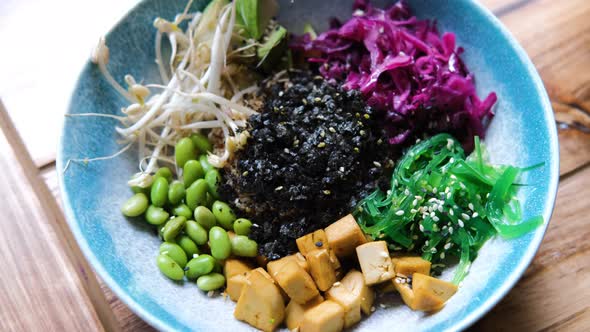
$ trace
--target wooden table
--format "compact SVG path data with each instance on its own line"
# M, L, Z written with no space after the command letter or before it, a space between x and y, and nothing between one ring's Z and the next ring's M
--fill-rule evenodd
M62 31L66 37L56 37L62 48L57 54L48 48L42 52L34 51L18 38L10 37L24 47L14 54L5 55L0 70L1 75L0 92L23 140L19 136L7 117L0 117L0 126L5 134L0 136L0 210L3 216L0 249L3 265L0 275L0 331L23 330L93 331L102 330L151 330L149 326L134 314L94 275L70 238L60 210L55 163L55 149L69 88L75 79L75 75L92 43L86 38L97 36L115 21L117 13L121 15L137 0L96 2L90 1L57 0L64 6L75 6L71 13L78 12L72 19L85 25L71 35ZM535 259L515 288L488 314L473 326L472 330L497 331L590 331L590 204L590 18L590 0L483 0L484 4L498 16L522 44L540 72L551 98L560 129L561 179L555 211L546 236ZM36 25L67 29L70 21L58 22L39 7L47 5L41 0L19 1L7 0L0 3L0 37L14 36L18 22L35 21ZM44 44L43 38L32 33L46 33L45 29L25 28L23 34L30 33L31 39ZM67 81L62 88L50 84L56 78L50 75L62 75L59 82ZM48 99L38 107L36 97ZM58 59L61 70L53 68ZM63 56L71 58L72 62L63 61ZM88 13L92 13L92 20L88 20Z

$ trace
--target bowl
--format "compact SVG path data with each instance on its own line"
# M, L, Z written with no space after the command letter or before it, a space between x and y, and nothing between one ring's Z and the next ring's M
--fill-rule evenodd
M458 44L465 48L464 60L476 78L479 96L495 90L499 100L485 141L493 162L525 166L544 162L543 166L528 173L525 181L532 185L520 191L525 218L543 214L545 224L529 234L513 240L492 239L482 248L460 290L439 313L429 315L413 312L394 299L356 327L360 332L391 329L421 331L461 330L473 323L496 304L515 284L531 261L542 239L552 212L558 181L558 146L555 123L550 103L539 76L525 53L512 36L490 12L474 1L462 0L453 1L417 0L408 2L417 17L437 20L440 30L456 33ZM161 330L206 331L253 330L249 326L232 318L234 303L221 297L210 298L197 289L194 283L174 283L162 276L156 267L155 257L160 241L152 229L142 222L124 218L119 211L120 204L131 194L126 182L138 169L137 153L130 150L114 159L89 163L72 163L65 173L60 172L60 184L67 220L83 252L98 274L123 302L148 323ZM138 81L158 82L153 43L155 32L152 23L157 15L171 20L185 5L185 1L145 0L135 7L113 28L106 38L110 51L109 71L122 83L125 74L130 72ZM105 118L78 118L65 118L57 161L58 169L62 170L69 159L110 155L120 149L115 130L116 120ZM68 114L92 112L118 115L125 102L105 81L96 67L89 62L83 69L72 93ZM333 16L348 18L352 1L282 0L278 21L293 31L300 33L303 23L310 22L321 31L326 28L327 18ZM202 8L207 1L195 1L194 8ZM376 5L382 6L387 3L376 1Z

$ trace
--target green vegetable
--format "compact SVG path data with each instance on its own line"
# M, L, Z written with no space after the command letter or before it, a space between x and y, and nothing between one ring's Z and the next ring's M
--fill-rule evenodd
M209 234L209 245L211 249L211 255L215 258L219 260L225 259L229 257L231 253L231 245L229 237L226 231L220 227L215 226L210 229Z
M225 278L222 274L216 273L209 273L211 274L201 276L197 280L197 287L204 291L210 291L218 289L225 285Z
M124 203L121 207L121 211L125 216L130 217L135 217L139 216L145 212L148 207L149 202L147 196L142 193L136 193Z
M162 238L167 242L173 242L180 232L184 229L186 222L186 218L181 216L177 216L167 222L161 232L162 234Z
M173 177L172 171L167 167L162 167L158 169L154 176L154 178L160 177L164 177L168 182L172 181Z
M211 255L203 254L190 260L187 264L185 270L185 274L187 278L191 279L195 279L203 275L208 274L212 272L215 266L216 261Z
M190 187L186 189L186 203L193 211L198 206L203 205L206 203L208 188L208 183L203 179L199 179L193 183Z
M185 251L178 244L167 242L160 244L159 253L166 255L173 259L180 267L184 268L187 262L187 257Z
M234 231L237 235L249 235L252 226L252 222L250 220L243 218L239 218L233 223L233 227Z
M152 224L153 225L160 225L164 223L168 220L169 216L169 213L164 210L163 208L150 205L147 210L146 213L145 217L148 223Z
M216 225L216 219L214 215L207 207L203 206L200 206L195 209L194 214L195 221L203 227L208 230L214 226Z
M197 180L203 178L205 174L200 162L196 160L190 160L185 163L183 171L184 186L187 188L193 183Z
M388 241L391 249L416 252L433 263L433 271L440 271L451 257L460 258L453 282L458 283L466 276L470 264L476 257L478 251L487 240L496 234L508 238L523 235L543 223L542 217L535 217L523 222L519 204L516 198L516 180L521 173L527 170L509 166L494 166L487 161L484 147L475 139L475 151L466 159L459 142L447 134L439 134L410 148L396 166L391 181L391 190L386 193L378 190L363 199L355 210L354 215L364 231L375 239Z
M204 155L199 156L199 161L201 164L202 168L205 173L214 168L209 162L206 154L202 154Z
M177 142L175 149L175 158L177 166L181 168L183 167L187 161L192 160L196 158L196 154L195 149L193 142L190 138L186 137Z
M157 255L157 265L160 270L164 275L173 280L178 280L176 281L182 280L184 276L184 272L182 268L170 257L163 254Z
M176 216L182 216L188 219L189 218L191 218L193 214L191 209L185 204L180 204L172 209L172 214Z
M305 23L303 29L303 33L305 34L309 34L312 40L314 40L317 38L317 34L310 23Z
M207 243L207 231L200 225L193 220L190 220L186 222L186 224L185 229L188 236L198 245L203 245Z
M256 257L258 250L257 243L246 236L242 235L236 235L231 241L231 248L232 254L236 256L249 257Z
M183 183L179 181L174 181L169 185L168 194L168 200L171 204L176 205L178 204L184 199L185 195L185 187Z
M273 31L270 35L268 39L262 46L257 49L257 56L259 60L258 67L263 66L263 69L267 70L267 69L280 60L280 58L286 49L287 47L286 39L287 35L287 31L283 26L279 26L277 30Z
M219 198L218 191L217 193L219 183L222 181L221 176L218 170L216 169L211 169L206 173L205 178L206 181L208 185L208 190L211 195L215 198Z
M236 6L236 19L238 24L244 27L249 37L258 40L262 35L271 18L277 14L278 6L274 0L235 0Z
M162 207L166 204L168 196L168 181L163 177L156 177L152 185L150 195L153 206Z
M177 239L177 244L183 249L187 256L188 257L193 257L194 255L199 253L199 249L195 243L189 236L185 235L180 235Z
M193 133L195 134L191 135L191 139L198 152L198 153L205 154L212 151L213 147L206 136L202 134L198 133Z
M233 222L237 219L233 211L229 206L229 205L223 202L219 201L215 201L212 206L212 211L218 223L224 228L228 230L233 229Z

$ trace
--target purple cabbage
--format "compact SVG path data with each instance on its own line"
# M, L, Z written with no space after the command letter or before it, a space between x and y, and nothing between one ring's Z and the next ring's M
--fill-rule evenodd
M385 125L390 145L403 145L423 136L444 132L450 133L460 140L468 152L473 148L473 136L485 136L485 126L493 115L492 108L497 99L495 93L490 93L483 101L476 95L474 77L468 71L460 57L463 49L456 46L454 33L439 34L434 21L419 20L412 16L406 3L401 1L386 9L375 8L366 0L356 0L353 7L354 13L352 18L343 24L334 19L330 23L330 29L312 40L309 34L293 38L290 46L295 55L303 56L309 62L317 65L321 75L335 83L342 84L345 89L359 90L371 107L385 111Z

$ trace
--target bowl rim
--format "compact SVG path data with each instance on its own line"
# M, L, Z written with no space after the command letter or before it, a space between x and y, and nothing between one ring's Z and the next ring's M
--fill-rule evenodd
M523 48L512 34L494 14L482 4L477 1L469 0L464 0L482 14L491 24L508 42L515 51L519 60L523 63L528 74L532 80L536 91L541 101L544 119L548 129L550 157L549 164L549 182L547 193L546 205L543 213L544 223L531 240L525 253L520 260L519 264L513 268L512 272L496 290L477 309L472 311L448 329L448 331L461 331L472 325L494 307L516 284L532 261L537 252L549 225L555 204L559 180L559 145L556 125L553 111L549 97L538 72ZM67 223L83 254L94 270L119 299L136 314L153 327L159 330L174 331L173 327L147 310L120 287L90 248L87 240L82 233L74 214L70 198L65 189L63 173L63 150L66 126L66 121L64 120L61 128L56 159L56 170L58 174L58 182ZM146 4L147 0L141 0L127 11L109 30L105 35L107 39L116 27L120 26L128 17L140 7ZM73 85L66 113L71 109L76 89L82 79L81 74ZM90 63L90 58L81 68L86 68Z

